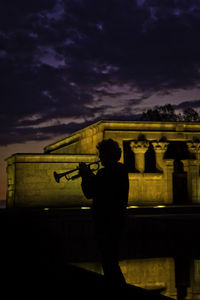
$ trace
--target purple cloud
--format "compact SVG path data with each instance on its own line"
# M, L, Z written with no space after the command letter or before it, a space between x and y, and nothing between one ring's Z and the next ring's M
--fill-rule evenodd
M25 1L3 0L0 4L0 68L1 75L0 88L1 105L0 120L1 144L20 142L32 139L45 139L57 134L64 134L93 122L101 118L116 119L137 119L137 113L131 113L129 108L139 104L147 97L144 95L159 92L167 93L174 89L189 89L199 83L200 51L199 33L200 29L200 2L196 0L187 1L119 0L81 0L77 1L71 0L61 1L57 0ZM114 101L125 96L126 91L121 91L110 92L109 87L126 85L131 89L137 90L141 97L126 100L121 114L115 111L111 113ZM105 97L111 99L112 105L103 103ZM74 121L62 124L62 120L67 118ZM190 102L195 108L196 102ZM51 125L52 120L58 120ZM95 102L99 99L99 105Z

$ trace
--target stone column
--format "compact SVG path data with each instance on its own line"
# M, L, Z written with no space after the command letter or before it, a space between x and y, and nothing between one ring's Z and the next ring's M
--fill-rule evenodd
M136 170L142 173L144 173L145 167L145 154L148 149L149 145L149 142L145 140L139 141L141 140L135 140L137 141L132 141L130 144L131 148L135 155L135 166Z
M191 191L191 196L190 196L193 203L199 203L200 201L200 192L199 188L200 180L199 174L200 166L200 142L192 142L192 141L187 143L188 149L190 153L194 155L195 160L190 160L190 166L188 169L188 182L190 186L189 187Z
M189 201L192 203L198 203L199 201L199 168L197 160L191 159L187 159L189 160L182 160L182 161L184 165L184 171L187 172L187 181L188 193Z
M191 274L191 291L192 295L191 299L200 299L200 267L200 261L199 259L195 259L192 261Z
M172 159L166 159L164 160L165 168L164 174L165 182L165 192L163 196L164 199L166 204L170 204L173 203L173 178L174 164L174 160Z
M121 150L121 156L119 162L123 163L124 161L123 162L124 158L124 152L123 141L122 140L118 141L120 140L116 140Z
M163 172L164 164L163 158L164 154L166 151L169 143L167 142L161 142L155 141L157 142L152 142L152 146L153 145L156 156L156 169L159 171Z

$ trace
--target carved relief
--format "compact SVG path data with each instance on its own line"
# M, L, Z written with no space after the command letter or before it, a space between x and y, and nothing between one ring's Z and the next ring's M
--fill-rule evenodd
M195 158L198 160L200 160L200 142L188 142L187 145L189 151L194 157Z
M154 148L155 152L159 153L163 153L163 155L166 151L168 147L168 144L170 143L166 142L162 142L154 141L156 142L152 142L152 144Z
M199 153L200 151L200 142L188 142L187 144L188 148L191 153Z
M145 140L134 140L136 141L132 141L130 144L131 148L134 153L140 153L144 154L148 149L149 145L149 142Z

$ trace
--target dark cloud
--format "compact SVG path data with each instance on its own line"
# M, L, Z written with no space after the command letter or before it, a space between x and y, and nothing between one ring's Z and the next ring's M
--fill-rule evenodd
M85 125L95 121L99 118L115 119L117 117L121 119L133 119L138 116L132 115L126 104L119 115L107 114L108 106L96 107L94 100L98 98L100 102L107 96L113 101L125 93L120 91L113 92L109 89L112 85L121 86L125 84L138 90L144 97L127 102L129 106L139 104L146 95L157 91L165 93L172 89L179 88L189 88L199 82L200 52L200 42L199 38L200 26L200 1L196 0L148 0L140 2L135 0L54 0L24 1L5 0L0 2L0 93L1 103L0 120L1 144L21 142L31 139L39 140L48 138L55 134L64 134ZM87 121L80 123L59 124L59 120L65 118L83 119ZM58 119L57 125L42 125L54 119ZM189 103L194 106L198 103Z
M199 74L197 66L195 63L199 62L199 48L198 35L200 24L199 16L195 14L194 10L190 10L192 3L186 7L185 2L182 8L181 2L169 1L156 1L156 9L154 1L149 1L148 5L138 8L135 1L88 1L81 2L75 2L70 6L67 1L66 7L71 9L71 15L74 21L72 26L76 26L76 30L82 38L75 39L75 43L71 45L71 52L68 48L69 53L74 54L84 60L90 59L90 63L96 61L103 63L109 63L118 67L118 71L114 74L113 78L119 82L130 82L137 83L138 87L145 89L163 89L167 83L168 88L174 88L182 86L189 86L199 79ZM97 24L102 24L102 31L97 30ZM177 16L178 7L181 14Z
M42 0L38 1L38 0L34 1L18 0L19 1L11 0L2 0L0 3L0 14L1 26L1 30L8 32L11 30L15 31L20 29L23 31L29 29L30 29L32 24L30 23L31 17L35 14L41 13L45 13L45 11L52 10L55 4L55 0Z
M177 105L173 105L174 109L179 109L183 110L187 108L192 107L195 109L196 108L200 108L200 100L193 100L191 101L187 101L181 102L181 103Z
M109 114L101 115L104 117L99 118L95 118L95 117L91 120L87 120L80 122L70 122L67 124L59 124L51 126L37 127L37 128L29 126L24 127L22 126L16 127L8 133L2 130L1 137L1 145L13 144L20 143L24 143L30 140L39 141L49 140L53 137L55 138L62 135L65 136L83 128L90 125L103 119L108 120L115 120L128 121L139 120L141 114L131 114L127 113L126 116L122 110L122 113L113 115L114 114Z
M128 102L128 106L127 104L128 107L135 106L142 103L144 99L143 96L142 98L136 99L130 99L126 102Z
M110 92L106 90L102 89L98 90L96 90L94 91L97 97L98 97L102 99L105 97L114 98L118 98L123 96L127 94L124 92Z

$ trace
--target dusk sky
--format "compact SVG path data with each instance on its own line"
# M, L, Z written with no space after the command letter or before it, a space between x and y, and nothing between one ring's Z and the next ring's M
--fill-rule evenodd
M142 112L157 105L172 104L176 110L181 110L190 106L199 111L200 105L200 0L37 0L33 1L21 0L0 0L0 98L1 102L0 115L0 199L5 199L6 167L5 158L16 152L42 152L45 146L69 134L101 119L136 120Z

